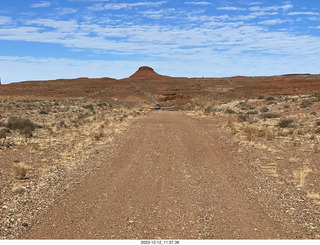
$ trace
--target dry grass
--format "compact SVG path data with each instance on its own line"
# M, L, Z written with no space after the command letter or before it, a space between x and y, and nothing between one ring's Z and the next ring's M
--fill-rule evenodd
M19 183L15 183L12 188L12 192L15 193L19 193L24 191L25 187L24 188L23 184Z
M309 167L305 166L301 168L297 170L296 170L293 172L294 178L298 183L298 187L304 187L306 178L308 174L312 172L312 171Z
M26 177L27 171L31 170L31 167L30 166L23 163L17 163L12 166L12 174L15 179L17 179L21 180L26 179Z
M318 193L312 192L308 192L307 197L311 199L312 199L312 200L315 204L320 205L320 195Z
M277 163L269 163L266 165L260 165L261 169L263 173L269 176L276 177L278 177L279 176L277 170Z

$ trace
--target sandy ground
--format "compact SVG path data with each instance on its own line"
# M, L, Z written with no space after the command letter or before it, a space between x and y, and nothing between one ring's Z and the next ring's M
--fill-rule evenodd
M20 238L27 239L281 239L314 238L320 237L316 231L312 233L294 220L292 214L281 209L284 200L275 199L272 191L263 192L265 176L255 172L253 167L238 158L224 130L214 130L214 119L199 119L180 112L152 112L146 117L139 118L130 126L121 144L115 145L114 156L110 158L102 152L87 161L95 161L98 167L83 179L79 180L77 187L69 191L32 225L29 226Z

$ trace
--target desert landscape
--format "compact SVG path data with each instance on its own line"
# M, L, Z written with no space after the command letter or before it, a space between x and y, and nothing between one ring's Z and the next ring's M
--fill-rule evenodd
M292 74L263 77L247 77L201 78L171 77L159 74L150 67L144 66L128 78L121 79L103 78L91 78L63 79L48 81L29 81L0 85L0 239L276 239L320 239L320 233L320 74ZM169 110L148 111L140 106L157 104L176 107Z

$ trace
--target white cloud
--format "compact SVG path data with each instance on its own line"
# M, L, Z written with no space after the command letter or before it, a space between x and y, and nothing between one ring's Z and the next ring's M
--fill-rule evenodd
M163 4L167 2L166 1L163 1L159 2L146 2L128 3L112 3L104 5L104 9L109 10L118 10L128 8L138 7L141 6L154 7L158 7Z
M319 13L315 12L290 12L287 14L291 16L300 15L320 15Z
M12 19L10 17L4 16L0 16L0 25L3 25L8 24L12 22Z
M254 11L278 11L280 10L287 11L292 8L293 8L293 5L289 4L285 4L287 5L277 6L261 7L253 7L249 8L249 10Z
M32 4L31 7L34 8L49 7L51 6L51 2L46 1L42 1L36 4Z
M78 10L79 9L71 8L56 8L56 11L57 9L59 15L67 15L76 13Z
M56 29L57 32L65 32L71 34L71 35L75 33L79 27L77 21L73 20L65 21L59 21L51 19L34 19L36 20L27 21L26 23L29 25L35 25L52 28ZM42 32L46 32L44 31L42 30Z
M280 19L270 19L272 20L267 20L258 22L258 24L269 25L273 25L280 24L288 21Z
M198 5L211 5L212 3L204 1L200 2L185 2L185 4Z
M247 10L245 8L235 7L219 7L216 9L221 10L227 10L234 11Z
M264 3L260 2L253 2L251 3L247 4L249 5L262 5Z

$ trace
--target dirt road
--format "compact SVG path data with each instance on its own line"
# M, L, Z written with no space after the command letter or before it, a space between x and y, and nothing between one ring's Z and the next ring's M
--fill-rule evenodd
M296 238L300 233L299 227L287 223L285 215L280 213L276 203L271 200L268 204L259 202L257 198L247 190L256 188L255 177L246 170L244 165L238 162L232 156L230 149L223 147L218 133L208 133L209 125L201 123L195 119L180 112L154 112L145 118L137 120L130 130L117 155L109 161L105 161L97 171L84 181L46 214L42 222L34 227L21 238L38 239L223 239L267 239Z

